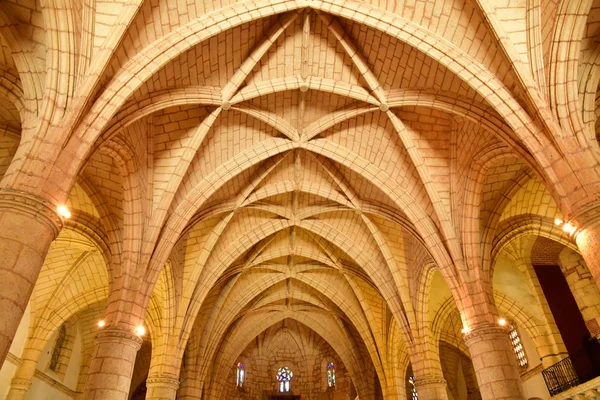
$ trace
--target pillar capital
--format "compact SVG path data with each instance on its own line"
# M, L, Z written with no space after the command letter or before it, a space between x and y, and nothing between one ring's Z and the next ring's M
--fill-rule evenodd
M53 205L41 197L27 192L10 189L0 189L0 211L3 209L8 209L22 213L26 215L34 217L48 225L54 233L54 238L58 235L63 226L63 222Z
M90 364L83 397L87 399L98 399L127 400L137 353L142 344L142 339L131 330L116 326L107 326L96 333L94 352Z
M97 344L102 343L114 343L122 345L127 345L134 348L136 352L141 348L143 341L138 335L133 332L123 328L111 326L108 326L99 331L96 335L95 340Z
M571 220L574 221L578 230L582 230L590 227L595 226L600 224L600 201L596 201L586 205L582 207L576 212L571 216Z
M146 383L147 390L146 399L151 400L175 400L177 396L177 392L180 385L179 379L173 375L166 374L164 375L159 375L153 374L148 376Z
M464 340L470 351L475 372L483 400L521 400L525 398L519 371L507 328L494 324L489 323L476 326L466 334Z
M146 381L146 385L148 388L153 387L167 388L174 389L178 389L180 385L179 379L173 376L163 375L150 375Z
M29 379L13 378L10 383L11 389L27 392L31 386L33 382Z
M436 375L425 375L421 376L415 376L414 386L418 393L420 398L429 399L446 400L448 399L447 390L447 382L442 376Z
M6 400L24 400L28 391L32 385L32 380L23 378L13 378L10 383L10 389L7 395Z
M508 332L506 328L496 325L482 325L476 327L465 334L464 338L465 344L470 345L468 344L476 341L492 339L497 336L507 336Z
M425 386L443 385L445 387L447 383L447 382L443 377L437 376L426 376L422 377L415 377L414 384L417 389L420 387Z

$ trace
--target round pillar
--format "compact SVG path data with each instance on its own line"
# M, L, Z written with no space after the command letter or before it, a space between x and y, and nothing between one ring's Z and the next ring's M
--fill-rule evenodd
M10 389L6 398L6 400L23 400L32 383L32 381L37 365L37 358L33 359L28 359L24 358L19 366L18 366L10 385ZM35 355L39 356L39 352Z
M465 334L465 343L469 348L481 395L483 400L521 400L525 399L519 371L507 330L499 326L490 325L486 326L480 326Z
M2 319L0 326L0 366L4 362L28 302L50 246L62 228L62 221L52 205L40 197L24 192L6 189L0 189L0 245L0 279L3 289L0 293L0 312Z
M95 346L84 391L84 399L97 400L127 400L132 378L136 355L142 344L142 339L132 331L116 327L106 327L96 335Z
M415 388L417 392L419 399L428 400L448 400L447 389L447 384L446 380L442 377L415 377Z
M577 245L598 287L600 287L600 206L596 206L588 209L580 215L574 219L577 230L575 237Z
M180 384L179 379L174 377L162 376L149 376L146 381L147 392L146 395L146 400L175 400L178 388Z
M28 379L12 378L10 385L10 390L6 398L8 400L23 400L27 392L32 384L32 379Z

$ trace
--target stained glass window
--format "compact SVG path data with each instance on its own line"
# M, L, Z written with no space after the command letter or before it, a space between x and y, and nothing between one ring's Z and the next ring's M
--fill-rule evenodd
M335 367L334 363L329 363L327 367L327 371L328 387L334 387L336 386L336 382Z
M66 329L63 323L59 329L57 338L54 347L50 361L49 366L49 370L56 371L66 337Z
M242 388L244 384L245 378L245 373L244 366L241 362L237 364L237 368L236 381L237 387Z
M418 394L415 387L415 379L413 375L410 375L408 381L409 386L410 388L410 392L412 396L412 400L418 400Z
M509 335L518 364L522 369L526 369L528 366L528 361L519 335L516 326L513 324L509 324Z
M290 390L290 382L293 377L293 372L287 367L283 367L278 369L277 375L277 379L279 383L279 392L289 392Z

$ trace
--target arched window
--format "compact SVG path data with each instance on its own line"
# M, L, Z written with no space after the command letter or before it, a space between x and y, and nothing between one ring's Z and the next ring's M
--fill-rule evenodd
M242 388L244 384L245 378L245 373L244 366L242 363L238 363L237 366L236 383L238 388Z
M50 361L49 365L49 369L53 371L57 370L59 364L59 360L65 343L66 335L66 328L63 323L59 329L57 338L54 347Z
M328 387L334 387L336 386L336 382L335 367L334 363L328 363L327 367L327 371Z
M418 394L416 390L415 384L415 380L414 375L410 375L408 379L408 383L410 391L412 398L412 400L418 400Z
M293 372L287 367L283 367L278 369L277 375L277 379L279 383L279 392L289 392L290 390L290 382L293 377Z
M519 334L515 325L511 323L509 326L509 335L518 364L520 368L525 369L528 367L528 361L520 338Z

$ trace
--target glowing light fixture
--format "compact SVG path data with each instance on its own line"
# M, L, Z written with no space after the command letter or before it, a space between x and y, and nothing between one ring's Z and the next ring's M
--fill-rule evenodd
M462 327L464 328L460 331L464 334L467 334L470 330L466 327Z
M558 218L557 217L554 221L555 225L559 226L563 225L562 226L563 231L567 233L572 234L577 230L576 226L574 225L570 222L569 221L565 222L562 220Z
M507 322L506 321L504 318L501 318L498 320L498 324L501 326L505 326Z
M105 322L104 320L100 320L97 325L101 328L105 326Z
M575 231L576 227L569 222L568 222L563 225L563 230L568 233L571 233Z
M67 219L71 217L71 213L67 207L66 205L61 205L57 207L57 211L60 216Z
M139 336L143 336L145 333L145 328L141 325L140 325L135 328L136 335L137 334Z

